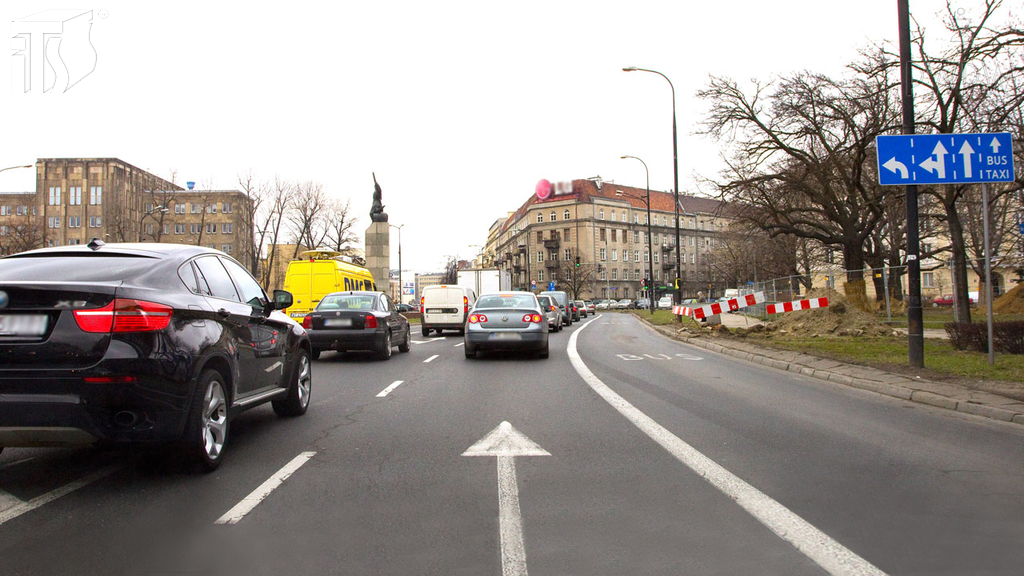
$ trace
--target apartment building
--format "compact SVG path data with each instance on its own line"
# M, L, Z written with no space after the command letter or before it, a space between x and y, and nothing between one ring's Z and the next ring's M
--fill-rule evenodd
M540 200L533 194L490 235L484 254L494 254L494 263L502 272L502 281L514 289L531 289L531 281L535 281L538 290L547 288L551 281L562 290L579 256L580 267L591 267L592 279L581 288L581 296L591 298L636 298L641 290L641 280L653 276L652 284L659 287L672 286L676 275L676 248L674 195L669 192L650 190L650 216L648 220L647 190L595 179L572 180L572 192ZM684 295L694 294L699 290L721 292L725 287L714 265L714 251L730 221L728 206L716 200L680 194L680 279ZM648 221L651 236L648 244Z

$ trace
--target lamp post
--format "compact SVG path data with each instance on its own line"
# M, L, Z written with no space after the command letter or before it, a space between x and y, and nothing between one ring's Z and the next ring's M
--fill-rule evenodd
M20 165L18 166L13 166L0 169L0 173L1 172L13 169L27 168L31 168L35 165Z
M404 224L396 226L389 223L389 226L398 230L399 238L398 246L399 268L399 297L398 299L399 303L403 303L402 298L404 295L404 287L402 275L402 260L401 237L401 230L404 226Z
M644 198L647 210L647 220L646 218L647 230L648 258L649 270L648 283L649 285L654 282L653 263L653 256L654 254L652 245L651 222L650 192L649 183L649 174L647 165L643 160L637 157L629 155L622 155L621 159L633 158L639 161L644 165L647 183L646 190L646 194ZM653 286L649 286L647 291L648 293L649 307L652 314L654 313L655 307Z
M139 222L138 233L138 237L137 241L142 243L142 226L145 218L156 213L168 213L169 209L162 205L156 205L152 209L145 212L140 216Z
M681 302L681 293L679 285L679 277L681 273L681 263L679 211L679 195L678 172L677 143L676 113L674 85L666 75L660 72L653 70L634 67L626 67L622 70L626 72L639 71L649 72L660 75L669 83L672 94L672 127L673 149L675 223L676 265L676 277L674 282L675 290L675 298L674 303L678 306ZM681 315L676 317L681 323Z

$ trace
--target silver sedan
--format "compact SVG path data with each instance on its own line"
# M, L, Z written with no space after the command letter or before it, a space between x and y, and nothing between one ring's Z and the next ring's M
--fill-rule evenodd
M548 339L549 328L546 312L532 292L508 292L492 293L481 295L470 312L464 339L464 350L466 358L475 358L478 351L493 350L520 351L528 351L536 353L540 358L547 358L549 354Z

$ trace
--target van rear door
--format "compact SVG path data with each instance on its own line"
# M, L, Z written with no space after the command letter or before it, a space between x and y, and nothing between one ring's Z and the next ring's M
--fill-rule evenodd
M452 287L441 287L428 290L424 305L425 312L429 317L429 324L461 324L465 318L464 310L465 306L463 290Z

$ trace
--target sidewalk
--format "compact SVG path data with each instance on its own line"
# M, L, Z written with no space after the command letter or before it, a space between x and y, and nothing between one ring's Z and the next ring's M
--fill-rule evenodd
M729 328L730 330L738 328L747 328L764 323L759 319L735 313L721 314L723 325ZM923 328L923 338L944 339L949 339L948 333L943 329ZM907 334L907 328L894 328L894 331L901 333L903 335Z
M1024 402L987 392L968 389L960 386L892 373L869 367L844 363L797 352L760 347L749 343L729 339L704 336L690 336L687 332L677 333L675 326L656 326L637 316L650 327L671 338L713 351L766 366L915 402L1012 423L1024 425ZM750 326L760 322L755 319L731 314L723 314L723 324L731 329Z

